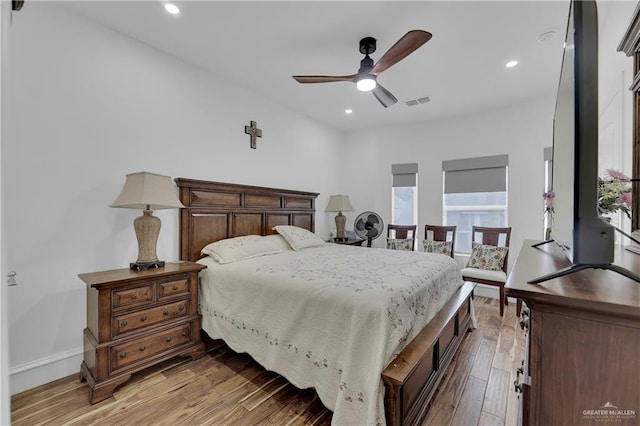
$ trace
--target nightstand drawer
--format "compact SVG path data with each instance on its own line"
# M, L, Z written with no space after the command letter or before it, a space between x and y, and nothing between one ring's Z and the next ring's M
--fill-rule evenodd
M114 290L112 293L112 306L114 310L142 305L154 301L155 287L155 283L146 283L138 287L122 290Z
M148 327L156 324L181 318L189 315L189 300L182 300L177 302L141 311L117 316L113 318L113 337L145 327Z
M191 292L190 285L190 280L188 276L185 276L178 279L165 282L160 282L158 290L159 292L159 301L167 298L186 295Z
M123 344L111 347L110 351L111 359L111 371L118 370L131 364L151 357L187 343L191 342L191 322L187 324Z

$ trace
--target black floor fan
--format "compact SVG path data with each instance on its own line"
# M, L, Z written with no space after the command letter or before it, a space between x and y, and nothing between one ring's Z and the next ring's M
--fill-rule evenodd
M367 247L372 247L372 240L380 236L385 227L382 218L376 213L367 211L358 215L354 223L355 233L361 238L367 240Z

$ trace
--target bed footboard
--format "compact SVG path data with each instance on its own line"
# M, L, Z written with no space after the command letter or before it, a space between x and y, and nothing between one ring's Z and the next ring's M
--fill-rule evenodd
M386 368L382 373L385 390L385 408L387 425L412 425L419 424L426 414L430 402L438 385L471 324L471 298L475 285L466 281L440 311L414 339Z

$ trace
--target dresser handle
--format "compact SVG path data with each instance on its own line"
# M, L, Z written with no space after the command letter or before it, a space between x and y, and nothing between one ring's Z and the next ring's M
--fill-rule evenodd
M523 393L522 383L520 383L520 375L525 373L524 372L524 367L521 367L516 369L517 375L516 374L516 379L514 382L515 392L519 393Z
M164 316L169 316L169 312L168 310L164 310L163 313Z
M128 321L125 320L121 322L121 326L123 327L126 327L128 325Z
M183 331L181 335L183 336L181 337L185 337L189 334L185 331Z
M121 359L126 357L126 352L121 352L119 355L119 356Z
M178 289L178 286L174 285L173 287L173 291L178 291L179 287Z
M179 311L182 311L180 312L184 311L185 307L184 306L180 306L179 309Z
M146 345L145 347L144 345L140 347L139 350L142 352L146 350Z
M147 316L145 315L143 315L140 319L141 322L143 322L147 320Z
M515 392L519 393L523 393L523 384L518 382L517 380L515 381L514 382Z
M166 338L166 342L171 342L172 338L171 336L170 336Z
M131 296L132 301L133 300L137 300L138 296L139 295L135 294Z

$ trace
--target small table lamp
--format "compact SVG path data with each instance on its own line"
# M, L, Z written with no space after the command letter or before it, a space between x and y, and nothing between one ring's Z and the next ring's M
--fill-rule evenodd
M170 177L148 172L140 172L127 174L125 184L120 194L110 207L142 209L144 214L134 219L134 227L138 243L138 257L136 263L130 263L130 269L141 271L151 268L163 267L165 262L157 260L156 249L161 222L159 218L152 215L153 210L173 208L184 208L183 204L178 200Z
M346 217L341 213L344 211L353 211L348 195L331 195L327 206L325 210L327 212L338 212L338 215L335 216L336 230L336 237L333 239L336 241L346 241L347 239L345 236L345 227Z

